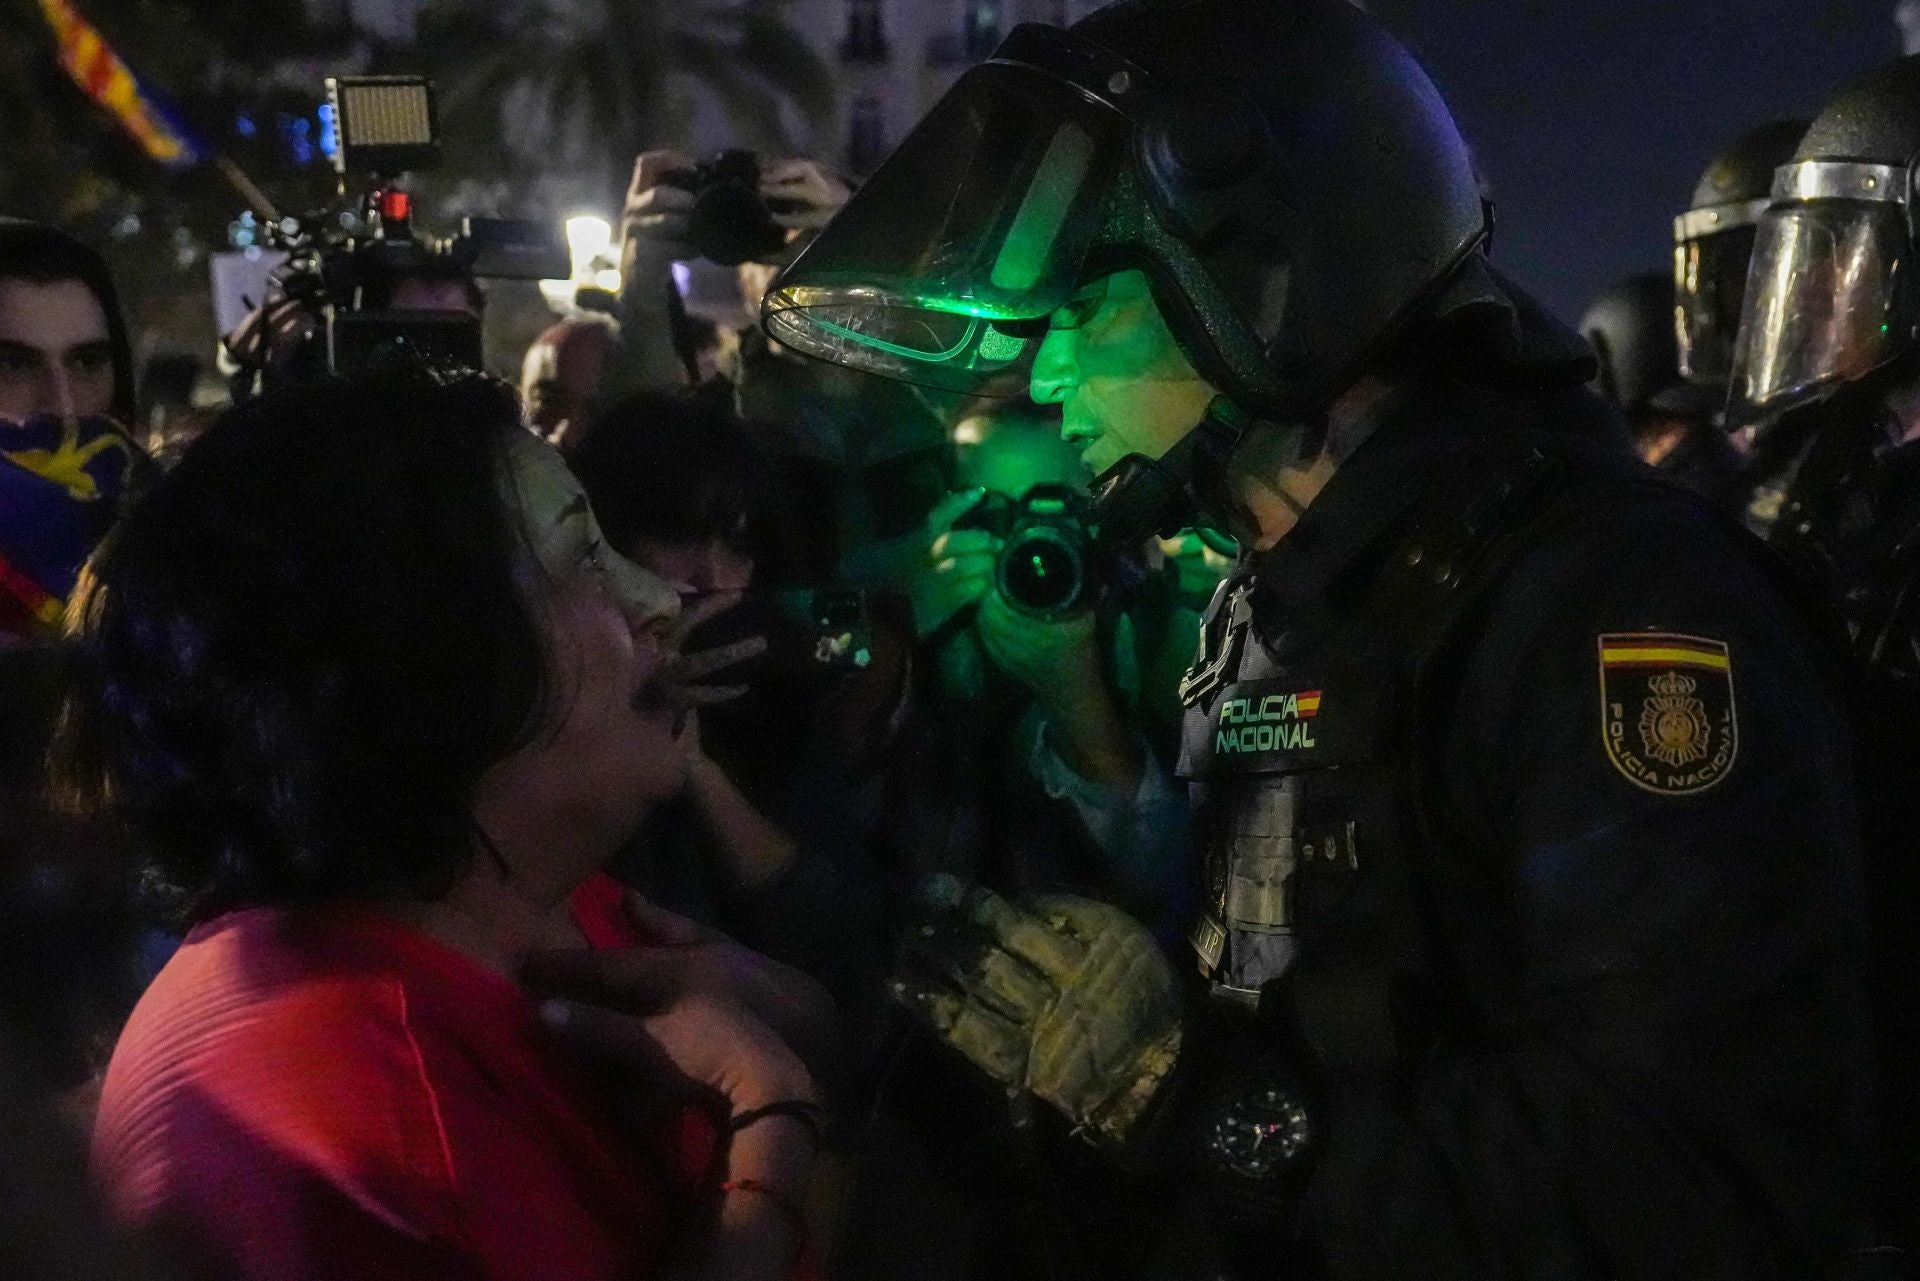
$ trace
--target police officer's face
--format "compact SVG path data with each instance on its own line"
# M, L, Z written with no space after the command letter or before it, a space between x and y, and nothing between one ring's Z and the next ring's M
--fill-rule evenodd
M1062 437L1080 448L1087 467L1097 476L1130 453L1158 460L1199 422L1216 391L1194 371L1162 317L1143 272L1129 269L1093 283L1052 316L1031 376L1031 397L1037 402L1063 406Z
M0 279L0 417L21 421L40 414L71 418L109 413L116 376L106 316L96 296L82 281L70 279L44 283Z

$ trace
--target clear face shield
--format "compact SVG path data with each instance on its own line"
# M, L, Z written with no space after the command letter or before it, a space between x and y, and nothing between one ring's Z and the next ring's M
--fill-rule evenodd
M1754 423L1816 398L1838 384L1857 379L1899 354L1911 338L1909 180L1905 168L1836 162L1807 162L1782 168L1776 179L1774 203L1760 223L1747 284L1749 299L1735 351L1730 422L1736 425Z
M1022 390L1048 315L1072 299L1090 250L1100 235L1114 176L1127 156L1129 124L1119 112L1057 76L1015 62L991 62L969 71L770 290L762 310L766 332L776 341L831 363L922 385L971 394Z
M1693 383L1725 384L1730 376L1757 226L1770 202L1762 200L1692 210L1676 220L1675 275L1676 332L1680 374Z

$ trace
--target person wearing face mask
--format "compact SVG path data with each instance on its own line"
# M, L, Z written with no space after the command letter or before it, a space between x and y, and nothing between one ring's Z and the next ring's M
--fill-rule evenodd
M126 326L110 274L98 254L59 230L39 224L0 218L0 645L45 634L55 626L80 564L111 523L121 497L144 458L126 431L135 423L135 374Z
M79 822L55 812L45 795L45 762L63 683L63 656L57 641L62 614L84 563L146 471L146 458L125 430L135 424L133 370L127 332L110 274L100 256L65 233L41 224L0 219L0 1016L15 1019L18 1066L26 1082L44 1094L61 1093L82 1117L112 1036L152 971L142 952L142 930L129 900L124 845L107 825Z
M674 593L609 547L560 455L525 431L511 390L473 375L444 380L410 370L356 384L327 382L269 393L228 412L118 528L75 611L81 678L67 717L63 776L77 802L110 806L146 836L154 881L169 892L191 931L136 1008L115 1049L94 1133L93 1168L121 1218L165 1245L191 1275L245 1278L480 1276L783 1278L810 1268L801 1206L820 1126L810 1059L825 1040L826 1000L808 980L622 893L602 873L649 809L685 785L676 731L683 707Z
M855 368L962 389L1022 368L1099 478L1096 520L1123 542L1208 514L1247 550L1216 598L1180 696L1188 708L1181 771L1195 786L1200 896L1180 980L1142 927L1109 905L1057 894L1018 903L954 881L935 882L895 991L903 1007L1013 1098L1029 1126L1088 1138L1137 1171L1059 1241L1088 1275L1372 1277L1848 1276L1887 1266L1870 1204L1873 1115L1857 795L1838 676L1822 662L1818 626L1740 532L1618 450L1590 391L1592 352L1489 264L1490 215L1465 144L1433 82L1375 20L1347 1L1122 0L1065 29L1023 25L959 82L769 292L764 321L772 338Z

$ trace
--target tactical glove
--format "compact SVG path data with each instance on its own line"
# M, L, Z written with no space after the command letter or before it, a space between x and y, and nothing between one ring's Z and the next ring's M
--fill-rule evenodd
M1148 931L1117 908L1067 895L1040 896L1019 904L947 876L935 876L920 891L924 916L908 936L901 968L892 985L893 995L911 1014L1012 1093L1028 1092L1056 1107L1084 1134L1103 1146L1124 1146L1174 1064L1181 1042L1181 1000L1171 967Z

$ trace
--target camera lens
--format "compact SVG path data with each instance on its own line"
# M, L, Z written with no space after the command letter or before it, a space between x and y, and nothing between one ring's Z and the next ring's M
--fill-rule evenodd
M1085 560L1080 548L1059 531L1045 526L1024 530L1023 535L1007 545L998 563L998 588L1010 603L1029 613L1045 616L1069 613L1081 604L1086 584Z

